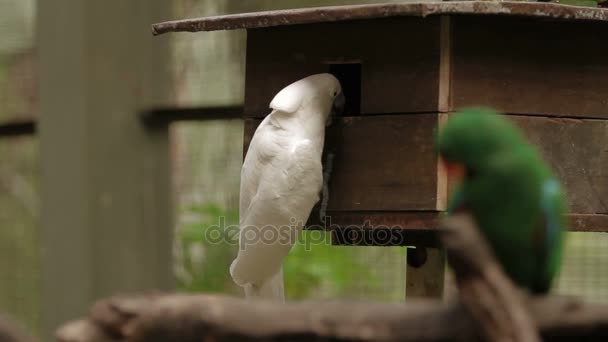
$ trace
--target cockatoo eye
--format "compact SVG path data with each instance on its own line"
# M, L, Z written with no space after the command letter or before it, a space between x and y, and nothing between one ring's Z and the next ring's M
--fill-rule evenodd
M333 97L336 97L337 95L337 90L334 90L333 93Z

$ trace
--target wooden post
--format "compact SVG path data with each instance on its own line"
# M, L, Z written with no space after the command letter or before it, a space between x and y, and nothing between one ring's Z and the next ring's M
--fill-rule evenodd
M407 258L406 285L406 298L423 297L442 298L444 289L446 259L444 250L420 247L408 248ZM439 116L438 123L440 127L447 122L450 109L451 69L452 57L451 34L451 21L449 16L441 16L440 21L439 44L440 53L439 66L439 78L438 101ZM447 172L438 158L437 163L437 210L447 210L449 188L449 182Z
M445 261L445 253L443 249L419 247L408 248L407 253L406 290L406 298L442 298L444 287Z
M149 24L170 17L170 2L161 0L51 1L38 1L39 105L39 125L41 156L41 325L42 337L47 341L59 325L86 312L86 308L95 300L113 293L152 289L169 289L172 283L171 268L172 225L170 199L168 133L166 128L148 132L140 123L138 112L166 102L170 81L168 66L169 47L167 37L152 38Z

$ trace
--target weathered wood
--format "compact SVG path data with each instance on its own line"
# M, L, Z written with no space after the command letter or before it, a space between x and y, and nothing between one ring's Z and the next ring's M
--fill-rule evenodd
M468 313L473 317L479 328L479 335L488 341L537 342L540 338L535 321L525 304L524 298L521 293L504 273L501 266L494 257L493 253L477 228L471 216L464 214L460 214L445 219L442 223L441 240L447 252L451 265L455 272L457 285L459 289L459 297Z
M444 209L445 203L439 200L440 191L445 185L445 173L435 156L432 145L432 132L436 123L428 123L435 120L439 122L448 115L426 115L356 117L334 119L334 127L329 127L326 149L335 154L330 185L329 213L334 229L345 229L349 226L358 227L401 229L417 231L437 228L437 210ZM608 146L608 122L600 120L565 120L526 116L510 116L526 133L531 142L537 145L566 188L570 203L571 231L608 231L608 215L603 215L608 198L608 169L603 166L608 164L608 155L604 151L604 146ZM426 234L410 232L398 235L395 239L413 244L420 239L426 246L436 240ZM343 233L334 240L353 245L367 245L374 233L362 233L360 240L345 240ZM245 147L261 120L247 118L245 126ZM317 207L308 223L310 229L320 228ZM428 176L433 172L437 175L436 180ZM427 194L437 194L434 199ZM417 159L411 156L423 156Z
M354 227L366 229L381 229L386 228L391 229L412 230L435 229L439 226L441 213L436 211L328 211L324 223L313 210L307 224L307 228L313 230L335 230L341 227Z
M404 239L402 245L417 245L416 240L421 238L425 246L437 246L435 235L436 229L439 225L439 221L444 213L433 211L395 211L361 212L353 211L343 212L329 211L326 223L321 222L316 212L312 213L307 224L307 229L316 230L328 230L335 231L349 229L365 229L374 230L379 229L402 230L404 238L397 235L396 239ZM608 232L608 214L580 214L572 213L567 215L570 223L570 231ZM353 234L354 240L350 240L349 244L356 245L378 245L363 241L357 242L357 239L364 239Z
M111 298L97 303L85 319L67 324L58 331L59 342L176 341L184 342L205 340L222 341L271 340L290 341L325 341L329 340L354 341L471 341L479 331L467 314L459 306L443 306L436 301L426 300L413 300L404 305L364 303L329 302L307 302L284 304L265 302L254 302L220 296L200 295L168 295L160 296ZM571 298L548 297L529 299L528 305L545 341L605 341L608 337L608 306L599 304L587 304Z
M336 229L331 231L332 245L339 246L357 246L361 247L368 246L384 247L397 246L416 246L434 248L440 247L440 243L436 231L428 229L399 229L398 227L388 228L362 229L352 226L341 226Z
M411 298L443 298L444 282L446 263L445 253L442 249L436 248L426 248L422 246L417 246L414 248L408 248L407 253L406 284L405 293L408 303Z
M337 245L360 246L407 246L438 247L440 244L437 238L436 229L439 225L441 213L432 211L410 211L390 212L386 211L372 212L335 212L329 211L324 223L321 222L316 212L312 213L307 224L307 229L323 229L332 232L332 244Z
M506 113L580 117L608 118L608 58L608 47L602 34L608 27L605 23L589 23L541 22L529 19L474 17L455 17L453 21L453 51L452 108L474 105L487 105Z
M450 196L454 182L453 177L448 173L444 163L441 158L437 158L436 166L437 180L437 187L436 194L437 192L436 209L439 210L444 211L448 209L448 205L450 198ZM446 122L447 122L448 118L448 113L440 113L438 119L438 129L439 131Z
M608 11L593 8L566 6L550 3L502 2L486 2L452 1L450 2L425 2L415 3L411 2L345 6L340 6L246 13L231 15L170 21L152 25L152 34L157 35L169 32L189 31L190 32L256 28L286 25L305 24L362 19L380 18L402 16L414 16L425 17L437 15L462 14L497 16L525 16L535 18L546 18L581 21L608 21Z
M579 120L522 116L510 116L524 131L531 143L535 144L555 172L566 189L571 213L580 214L608 214L608 121L602 120Z
M441 113L449 112L450 108L450 104L452 72L452 18L449 16L444 16L440 18L439 49L440 49L439 68L438 111Z
M608 215L604 214L569 214L570 224L570 231L577 231L581 232L585 231L590 232L608 232Z
M246 115L252 117L261 117L269 113L268 106L274 95L285 86L299 79L314 73L329 72L331 63L361 62L361 99L360 108L362 114L436 112L438 108L439 36L439 19L401 18L351 22L291 26L252 30L248 31L245 103ZM377 37L399 30L399 38L389 44ZM347 102L350 98L345 93ZM347 116L352 113L343 113Z
M161 108L145 111L139 115L143 123L149 127L161 127L168 124L179 121L192 121L215 120L243 119L244 108L241 106L212 106L210 107L178 108Z
M41 309L40 313L41 337L48 341L58 324L77 316L96 299L121 291L133 291L157 288L170 289L173 283L172 246L173 227L169 173L169 142L167 129L150 131L141 124L137 114L143 110L167 105L171 83L168 65L170 52L169 40L152 38L144 27L170 12L170 4L162 0L143 0L100 2L59 0L51 2L39 1L36 18L39 92L39 124L41 177L40 250ZM103 23L112 18L109 26Z
M329 210L435 210L437 205L437 158L434 148L433 132L438 128L438 114L419 114L413 115L340 118L333 127L329 128L326 150L334 154L332 177L330 183L330 193Z
M333 167L330 184L330 196L328 211L369 211L380 210L385 211L408 210L435 210L437 206L437 158L434 148L433 132L437 127L439 118L437 114L421 114L417 115L349 117L336 118L328 129L325 150L334 154ZM245 151L259 121L248 118L245 125Z
M325 341L329 340L348 341L385 341L390 340L413 341L429 341L458 338L464 341L471 333L471 321L457 308L445 308L432 302L413 301L405 305L377 304L372 303L306 302L278 305L272 302L258 301L254 302L220 296L198 295L177 295L152 297L113 298L97 303L86 318L66 325L58 331L59 342L92 342L109 341L109 337L113 335L113 341L200 341L205 340L224 341L271 340L294 341Z

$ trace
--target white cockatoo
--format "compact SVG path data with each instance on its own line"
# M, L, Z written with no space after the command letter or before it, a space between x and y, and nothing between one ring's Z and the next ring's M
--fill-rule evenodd
M270 103L271 112L258 127L251 141L242 167L240 191L240 218L239 251L230 268L231 275L236 284L243 287L247 298L260 298L284 301L282 264L318 200L323 184L322 155L324 144L325 128L331 120L332 111L344 106L344 98L339 80L330 74L316 74L297 81L280 91Z

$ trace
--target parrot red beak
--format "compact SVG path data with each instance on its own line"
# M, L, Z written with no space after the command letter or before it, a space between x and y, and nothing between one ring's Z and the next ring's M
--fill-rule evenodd
M456 180L460 181L465 178L466 172L464 165L457 163L448 161L444 159L442 159L444 166L446 169L449 177L451 177Z

